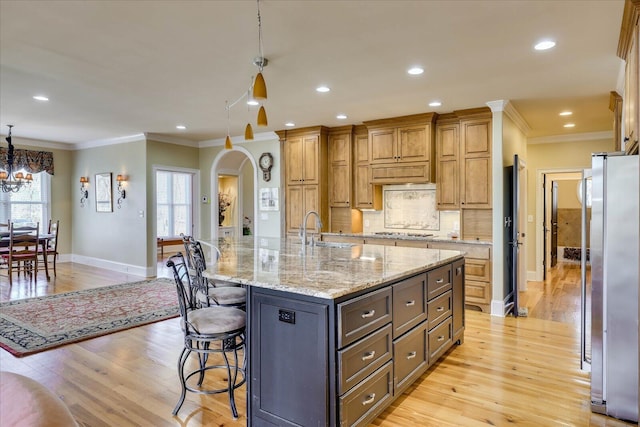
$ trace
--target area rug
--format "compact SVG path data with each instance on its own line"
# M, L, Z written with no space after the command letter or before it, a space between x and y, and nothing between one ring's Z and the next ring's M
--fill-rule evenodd
M15 356L20 357L91 338L174 317L179 316L176 288L173 280L165 278L153 279L98 288L0 303L0 346Z

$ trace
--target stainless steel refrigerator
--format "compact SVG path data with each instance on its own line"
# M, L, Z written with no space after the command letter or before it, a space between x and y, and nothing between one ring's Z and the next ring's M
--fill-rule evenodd
M639 163L637 156L624 156L619 153L601 153L592 155L591 184L592 205L590 231L591 287L591 346L590 350L591 378L591 405L593 411L626 420L638 421L639 348L638 344L639 282L638 269L639 255L639 202L640 194L638 173Z

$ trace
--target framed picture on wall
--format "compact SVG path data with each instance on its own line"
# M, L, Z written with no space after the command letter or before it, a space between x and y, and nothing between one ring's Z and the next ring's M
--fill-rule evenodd
M261 211L278 211L279 207L278 188L261 188L259 192L260 196L259 205Z
M113 212L112 199L112 173L108 172L106 173L100 173L95 175L95 184L96 206L96 212Z

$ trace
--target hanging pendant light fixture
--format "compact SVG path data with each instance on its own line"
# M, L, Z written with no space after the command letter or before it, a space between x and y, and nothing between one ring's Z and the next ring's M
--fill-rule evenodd
M229 127L230 129L230 108L227 100L225 108L227 111L227 135L225 141L225 149L229 150L233 148L232 141L231 142Z
M7 155L6 160L7 170L0 170L0 186L5 193L14 192L14 193L19 191L26 185L30 185L33 179L32 174L27 172L26 176L21 172L14 172L15 165L14 164L14 148L11 135L13 125L7 125L9 128L9 132L6 138L8 145ZM2 161L0 160L0 165Z
M249 123L247 123L245 130L245 140L253 140L254 138L253 130L251 124Z
M257 125L260 126L267 126L268 122L266 112L264 106L261 106L258 113L257 120Z
M260 7L259 0L257 0L258 35L258 42L259 56L254 59L253 63L258 67L259 71L255 78L253 86L253 98L260 100L267 99L267 90L264 78L262 74L264 67L268 64L268 60L264 56L263 52L262 33Z

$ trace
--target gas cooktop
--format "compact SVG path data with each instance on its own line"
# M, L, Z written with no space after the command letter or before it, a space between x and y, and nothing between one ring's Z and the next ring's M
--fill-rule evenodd
M431 233L424 233L402 232L393 232L383 231L381 232L377 232L373 233L376 235L389 236L399 236L418 237L429 237L434 235Z

